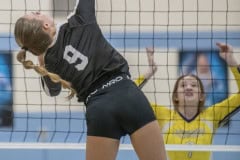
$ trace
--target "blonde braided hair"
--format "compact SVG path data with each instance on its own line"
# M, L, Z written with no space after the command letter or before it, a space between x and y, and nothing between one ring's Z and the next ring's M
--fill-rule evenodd
M76 91L71 87L71 83L68 82L64 80L58 75L47 71L48 70L44 67L36 65L31 61L30 60L26 60L26 49L21 49L17 55L17 60L21 63L22 63L25 69L33 69L39 74L42 76L48 76L53 82L57 83L61 83L63 88L66 88L70 90L70 94L66 97L69 99L73 98L73 97L76 93Z

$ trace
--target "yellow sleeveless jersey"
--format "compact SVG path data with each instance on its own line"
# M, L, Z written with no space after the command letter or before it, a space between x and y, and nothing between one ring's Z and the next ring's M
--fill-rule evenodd
M223 101L207 108L200 113L196 115L193 119L189 120L185 118L179 113L175 111L172 106L172 109L165 106L157 105L152 103L152 107L154 111L160 125L162 129L163 137L164 135L164 140L166 144L204 144L202 145L212 144L213 135L219 126L219 122L229 115L237 109L240 108L240 92L232 95ZM181 151L168 151L168 156L169 160L209 160L211 157L211 152ZM232 67L231 70L236 80L238 87L239 92L240 90L240 74L237 67ZM145 78L141 77L136 80L136 84L140 84Z

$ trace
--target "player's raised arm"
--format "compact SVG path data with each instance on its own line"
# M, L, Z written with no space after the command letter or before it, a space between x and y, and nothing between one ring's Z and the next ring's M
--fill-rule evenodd
M68 19L74 17L82 21L84 22L82 23L89 23L94 22L96 21L95 10L95 0L76 0L76 4L74 10L68 17Z
M239 79L240 73L240 65L238 61L237 63L237 58L235 57L234 56L233 50L231 45L226 44L222 43L217 43L217 47L218 46L220 50L219 54L222 59L227 63L230 68L231 66L231 71L232 71L237 83L239 90L240 92L240 83Z
M147 47L146 49L148 61L148 64L149 66L146 72L138 78L135 81L135 83L140 87L138 88L142 88L152 76L156 73L157 69L157 66L154 60L154 49L151 47Z
M240 100L240 93L239 95L240 87L240 69L238 65L237 59L234 55L233 51L232 46L222 43L217 43L218 48L219 46L220 53L219 51L219 56L225 61L230 68L233 75L236 81L238 89L238 93L231 94L228 98L216 104L208 109L209 110L214 113L218 113L214 116L215 120L219 120L219 124L227 120L239 110Z
M220 50L219 54L222 59L226 61L225 62L229 65L227 66L234 67L238 66L238 64L236 60L236 58L234 58L233 53L233 51L232 46L231 46L227 44L221 43L217 43L216 45L218 46Z
M146 49L148 61L149 68L148 69L144 74L145 79L149 79L155 74L157 70L157 66L154 60L154 49L150 47L147 47Z

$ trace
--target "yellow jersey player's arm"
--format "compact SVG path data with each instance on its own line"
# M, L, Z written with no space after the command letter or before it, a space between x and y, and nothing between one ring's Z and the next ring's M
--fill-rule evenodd
M134 81L137 86L138 86L141 90L146 83L147 83L148 79L145 78L144 75L142 75L135 80Z
M146 72L135 80L136 85L141 89L147 82L156 72L157 70L157 66L154 60L154 49L150 47L148 47L146 48L148 63L148 68Z
M209 117L213 117L215 119L213 119L217 124L215 125L219 125L219 124L222 120L227 119L232 116L232 114L239 110L240 108L240 68L239 66L237 67L231 67L231 71L233 74L237 84L238 90L238 92L232 95L223 101L212 106L207 108L206 114L209 114Z

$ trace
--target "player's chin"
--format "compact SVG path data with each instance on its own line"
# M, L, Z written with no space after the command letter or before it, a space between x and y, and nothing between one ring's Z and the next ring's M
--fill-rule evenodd
M197 97L191 96L185 96L185 100L184 98L185 102L190 102L197 101L199 99Z

